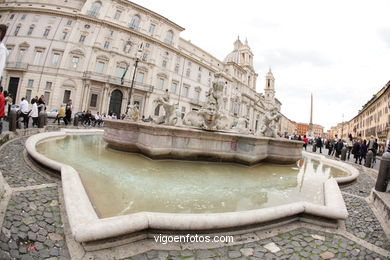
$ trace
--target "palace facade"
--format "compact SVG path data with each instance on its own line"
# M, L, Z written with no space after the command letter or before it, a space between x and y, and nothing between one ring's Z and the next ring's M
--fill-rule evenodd
M72 99L74 112L89 110L94 112L124 114L128 104L138 104L141 115L156 117L164 113L152 103L156 97L161 96L167 88L173 101L177 102L182 115L190 111L200 109L206 99L206 94L217 72L227 83L224 100L224 110L233 118L246 117L249 121L248 128L255 130L259 127L265 108L269 106L277 106L280 110L281 104L275 97L275 79L271 71L266 74L263 94L255 92L258 76L253 66L253 54L247 42L238 39L234 42L232 52L222 61L188 41L179 36L184 28L162 16L137 4L124 0L53 0L49 1L41 0L22 1L18 0L2 0L0 4L0 21L9 27L4 41L9 52L3 83L4 88L14 95L17 105L23 96L30 100L35 96L45 95L48 109L56 108ZM128 93L133 82L133 89L130 102Z

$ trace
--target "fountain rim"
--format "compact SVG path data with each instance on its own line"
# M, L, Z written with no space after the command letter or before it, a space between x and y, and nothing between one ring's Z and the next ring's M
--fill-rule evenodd
M41 142L51 139L64 138L69 135L80 135L103 134L104 130L86 129L62 129L58 132L50 132L42 133L29 137L26 142L26 149L29 155L35 160L46 167L61 173L61 178L66 211L73 237L79 242L87 242L127 235L136 232L149 229L172 230L213 230L262 223L293 216L303 213L316 216L339 220L347 218L348 214L338 183L350 182L356 179L359 174L358 170L352 166L342 162L329 159L322 155L303 152L305 156L322 161L330 166L349 172L350 176L328 179L324 184L324 197L325 205L319 205L308 202L297 202L266 208L235 212L192 214L174 213L142 212L106 218L99 218L95 211L83 185L78 172L71 166L54 161L37 152L36 145Z

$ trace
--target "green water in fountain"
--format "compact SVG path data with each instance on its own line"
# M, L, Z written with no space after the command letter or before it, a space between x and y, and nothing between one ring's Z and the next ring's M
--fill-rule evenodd
M209 213L243 211L285 204L291 202L306 201L318 204L324 204L323 183L332 176L336 177L347 176L347 173L310 159L304 158L293 165L279 165L264 163L250 167L238 164L194 161L164 160L152 160L141 155L122 152L107 148L106 144L100 135L90 136L69 136L63 139L53 139L42 142L37 145L37 151L49 158L62 163L70 165L78 171L88 195L99 217L107 217L144 211L155 212L184 213Z

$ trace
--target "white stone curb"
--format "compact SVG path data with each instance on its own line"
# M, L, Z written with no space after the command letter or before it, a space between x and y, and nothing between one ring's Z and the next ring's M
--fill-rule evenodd
M318 205L307 202L297 202L284 205L248 211L207 214L186 214L143 212L121 216L99 219L88 197L77 171L70 166L56 162L47 158L36 151L36 145L41 141L54 138L63 138L67 135L80 134L86 135L95 134L103 135L103 130L88 130L62 129L62 132L51 132L38 134L30 137L26 142L26 148L30 156L40 163L54 170L61 172L62 183L66 209L72 233L77 242L88 242L120 236L147 229L180 230L209 230L234 227L260 223L292 216L303 213L334 219L346 219L348 215L346 207L337 183L353 179L352 177L327 180L324 184L325 205ZM353 167L346 164L308 153L304 153L307 157L318 159L331 166L339 168L348 172L355 178L358 176Z

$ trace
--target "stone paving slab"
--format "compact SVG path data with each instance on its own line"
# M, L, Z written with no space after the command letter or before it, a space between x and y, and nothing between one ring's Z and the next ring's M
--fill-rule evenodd
M3 255L9 254L14 259L37 259L44 259L50 257L58 257L58 259L70 259L65 240L63 226L60 214L60 208L57 187L48 188L18 192L13 194L7 208L3 225L0 235L0 250L3 251Z
M1 147L0 152L0 158L3 158L0 162L0 170L9 186L14 187L24 187L43 184L52 182L51 180L41 175L36 173L28 166L24 160L23 156L23 152L25 148L24 144L28 137L23 137L9 142Z
M258 241L244 244L205 250L203 249L195 250L173 251L152 251L129 258L124 259L140 260L161 259L378 259L386 259L386 258L360 245L341 235L329 233L303 228L300 228L289 232L282 233L276 236ZM269 244L273 244L274 250L267 249Z

